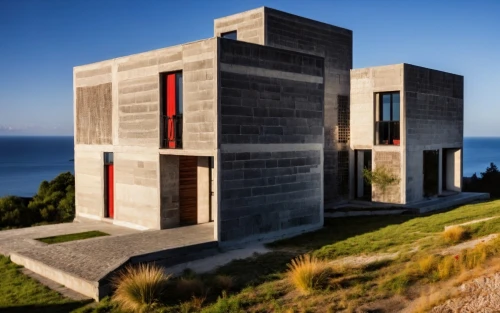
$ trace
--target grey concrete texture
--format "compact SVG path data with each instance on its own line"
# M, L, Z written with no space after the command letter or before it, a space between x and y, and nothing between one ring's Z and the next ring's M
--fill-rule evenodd
M241 71L226 72L223 67L220 76L221 126L221 144L235 144L258 143L264 144L279 143L323 143L323 59L298 53L222 39L220 43L220 64L243 65ZM281 74L273 71L311 75L317 77L320 83L304 81L304 77L297 78L291 74L287 79L279 78ZM268 74L275 76L248 75L248 67L274 70Z
M181 253L186 253L190 248L198 245L214 243L213 236L213 224L209 223L166 230L138 232L124 231L120 227L103 223L91 222L90 223L72 224L63 224L38 227L32 227L26 236L38 238L48 231L52 233L73 233L75 229L87 227L95 230L104 229L124 235L108 236L49 245L35 246L25 240L14 247L5 242L0 242L1 251L8 251L15 263L20 264L33 271L52 280L66 285L70 288L97 300L102 296L103 281L114 271L130 260L143 261L149 261L162 260L172 255L169 251L175 251L179 248L186 248ZM11 232L15 232L16 237L24 233L23 230L7 231L0 233L5 239L13 236ZM72 231L67 228L73 226Z
M338 112L338 95L347 96L350 90L350 76L349 72L352 68L353 34L350 30L265 7L265 31L266 45L321 56L325 58L324 117L324 170L325 184L324 193L325 201L338 201L349 197L339 192L340 188L337 178L339 169L337 157L337 151L348 149L349 145L339 141Z
M310 150L308 151L251 152L222 153L221 188L221 200L219 216L221 236L220 241L234 241L261 234L281 232L296 227L306 225L316 225L322 222L322 204L321 189L322 185L321 150Z
M264 21L264 7L251 10L229 16L220 18L214 20L214 36L219 37L226 32L237 31L237 40L247 42L263 45L265 44Z
M99 84L100 85L76 88L76 118L75 125L76 129L75 140L77 144L112 144L112 83Z

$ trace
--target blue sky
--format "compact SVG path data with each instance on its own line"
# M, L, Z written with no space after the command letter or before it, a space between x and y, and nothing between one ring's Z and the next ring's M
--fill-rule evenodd
M500 1L424 0L376 0L313 0L253 1L185 0L181 1L81 0L2 0L0 7L0 134L38 134L67 135L73 132L72 93L72 67L84 64L205 38L213 36L213 19L261 6L267 6L350 29L354 32L354 68L404 62L465 75L465 136L498 136L500 132L500 98L495 95L500 86Z

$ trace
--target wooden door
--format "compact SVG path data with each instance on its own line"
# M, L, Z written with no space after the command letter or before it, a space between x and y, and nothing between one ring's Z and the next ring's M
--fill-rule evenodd
M197 223L197 157L185 156L179 156L179 196L180 218L180 225L191 225Z

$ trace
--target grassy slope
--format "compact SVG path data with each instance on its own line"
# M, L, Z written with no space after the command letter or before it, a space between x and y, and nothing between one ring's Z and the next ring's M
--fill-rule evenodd
M40 238L36 239L38 240L48 244L53 244L72 241L93 238L103 236L108 236L109 234L103 232L97 231L87 231L89 232L76 233L50 237Z
M440 239L440 233L446 225L457 224L476 219L500 215L500 200L464 206L448 212L423 217L407 216L362 217L358 218L328 219L323 230L274 243L270 246L276 251L268 254L247 259L234 261L218 270L215 274L201 275L200 279L207 282L211 280L218 274L231 275L235 281L235 287L230 295L215 302L217 295L209 295L204 305L206 312L231 312L246 311L257 312L278 311L292 306L297 311L314 312L319 308L348 308L350 304L360 300L367 301L392 295L387 290L394 287L390 284L406 284L390 278L404 270L409 259L404 259L374 265L366 268L344 273L335 281L336 286L311 297L298 296L290 286L283 281L283 274L290 259L302 253L311 252L326 259L333 259L343 256L386 251L408 251L417 242L422 254L444 244ZM40 308L39 312L67 312L84 305L66 300L19 273L13 264L2 258L0 264L0 294L4 295L0 301L0 312L18 312L31 311L35 307ZM474 237L500 232L500 220L493 220L468 227ZM88 305L78 312L117 312L107 301L94 308ZM166 307L166 312L176 312L180 310L179 298Z

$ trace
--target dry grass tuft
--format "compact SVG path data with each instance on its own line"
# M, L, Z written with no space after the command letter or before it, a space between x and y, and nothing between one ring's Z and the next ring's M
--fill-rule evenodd
M438 258L434 255L428 255L418 260L417 262L419 274L424 275L426 275L430 273L435 269L438 262L439 262Z
M331 268L328 263L310 255L306 254L298 257L294 259L287 265L289 269L287 274L290 282L293 285L299 290L304 293L309 293L326 283L326 282L331 271Z
M141 264L138 266L129 266L120 272L112 279L112 283L115 288L113 299L123 311L134 312L148 312L158 305L170 275L166 275L160 267L149 264Z
M460 264L458 258L451 256L447 256L443 258L442 258L437 265L437 273L439 278L442 279L446 279L452 276L460 271Z
M469 238L470 236L468 230L461 226L454 226L447 228L442 234L443 237L446 243L457 243L464 240Z

